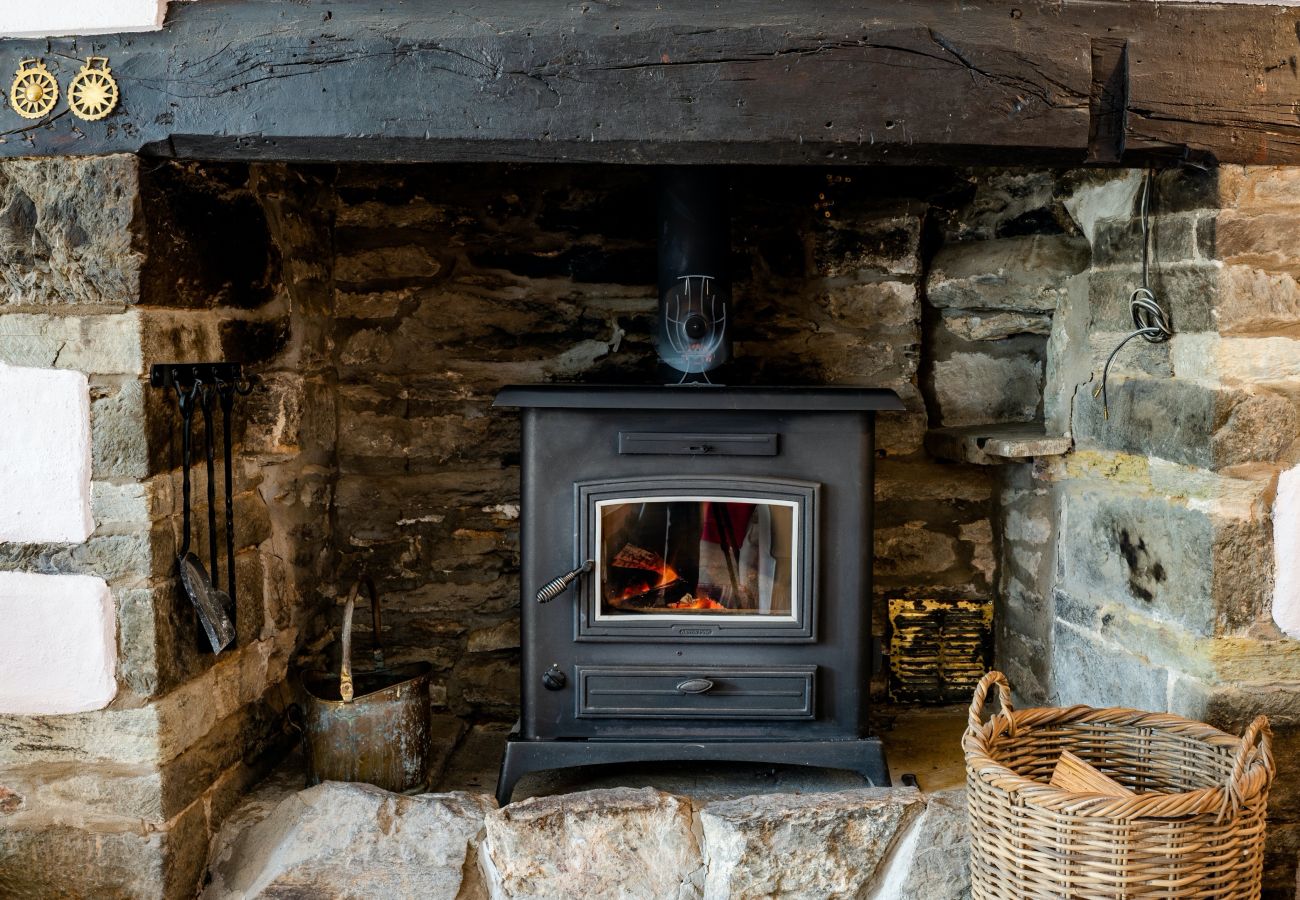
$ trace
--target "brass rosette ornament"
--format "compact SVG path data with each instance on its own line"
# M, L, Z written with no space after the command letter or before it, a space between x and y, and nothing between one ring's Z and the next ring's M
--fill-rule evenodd
M109 67L107 57L91 57L87 59L82 68L68 86L68 105L73 114L82 120L95 121L105 118L116 106L119 98L118 87Z
M22 60L11 87L10 94L11 105L20 116L29 119L39 119L50 113L54 107L59 97L59 88L56 80L42 61L32 58Z

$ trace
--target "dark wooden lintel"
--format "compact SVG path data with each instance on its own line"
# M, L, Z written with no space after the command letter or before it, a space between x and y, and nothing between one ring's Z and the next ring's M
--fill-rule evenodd
M612 163L847 164L898 163L1131 163L1155 154L1230 162L1300 162L1300 82L1296 70L1300 9L1191 3L902 0L831 4L814 0L731 0L723 4L637 0L616 4L529 0L474 0L453 5L396 0L206 0L174 4L163 32L75 39L0 40L0 68L30 55L43 58L64 86L89 54L108 56L123 93L121 108L101 122L79 122L60 101L52 120L34 126L9 109L0 112L0 156L133 152L196 158L411 161L582 161Z

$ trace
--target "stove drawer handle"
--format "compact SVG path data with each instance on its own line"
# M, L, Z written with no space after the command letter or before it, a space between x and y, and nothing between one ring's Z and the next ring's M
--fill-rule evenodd
M582 575L591 572L594 568L594 560L587 560L584 564L568 572L549 581L536 592L535 598L538 603L548 603L565 592L572 583Z
M679 692L687 694L702 694L707 692L714 687L714 682L706 678L698 678L696 679L688 679L676 685L676 688Z

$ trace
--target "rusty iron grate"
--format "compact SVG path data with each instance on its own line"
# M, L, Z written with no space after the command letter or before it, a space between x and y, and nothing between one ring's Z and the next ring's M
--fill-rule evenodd
M896 702L917 703L950 703L967 701L976 683L988 669L991 662L993 599L895 599L889 600L890 639L890 698Z

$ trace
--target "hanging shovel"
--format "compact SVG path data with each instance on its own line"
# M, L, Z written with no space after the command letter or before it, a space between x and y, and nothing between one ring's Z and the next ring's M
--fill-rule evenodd
M191 488L190 469L192 461L191 435L193 420L193 407L203 387L197 381L188 393L177 384L176 393L182 419L183 493L183 541L177 557L180 580L186 594L194 605L213 653L219 653L231 644L235 636L235 629L228 613L229 597L215 588L200 560L191 550Z

